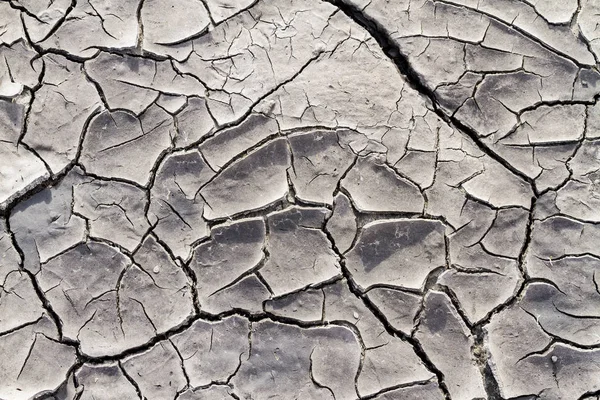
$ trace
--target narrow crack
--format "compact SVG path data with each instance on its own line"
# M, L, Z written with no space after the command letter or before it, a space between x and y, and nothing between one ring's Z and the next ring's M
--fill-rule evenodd
M119 360L118 365L118 366L121 371L123 375L127 380L134 388L136 392L138 397L140 400L144 400L146 399L142 394L141 390L138 384L127 372L120 361Z
M41 288L34 274L24 267L25 254L19 245L13 232L10 225L10 221L7 217L6 222L6 228L11 240L13 246L19 255L19 264L20 270L26 274L31 282L37 296L42 304L43 307L56 326L58 334L59 340L63 341L62 321L59 316L54 310L50 302L46 297L44 292Z
M440 389L443 393L446 400L451 400L450 394L448 388L445 383L443 374L434 364L424 350L420 342L415 338L408 335L403 332L398 330L391 325L385 316L359 288L354 281L352 276L345 264L345 258L341 253L337 247L334 239L326 229L322 229L330 242L332 250L335 252L339 260L343 276L346 280L350 292L358 298L366 307L380 322L384 327L387 333L391 336L397 337L410 344L414 351L426 368L436 376L437 382Z
M409 85L427 99L428 99L436 115L450 126L467 135L477 146L482 152L505 167L509 171L517 177L530 184L532 188L535 188L534 180L516 168L492 149L485 145L477 132L472 128L465 124L456 117L447 115L439 105L433 91L424 83L422 79L409 62L408 57L403 54L399 47L394 41L381 24L370 17L362 10L356 6L343 0L321 0L332 4L339 8L352 20L367 31L376 41L384 53L396 66Z

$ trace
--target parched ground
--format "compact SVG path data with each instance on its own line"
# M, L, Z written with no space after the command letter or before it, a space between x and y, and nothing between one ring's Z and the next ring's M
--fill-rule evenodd
M0 399L105 400L345 400L360 399L397 400L600 400L600 103L600 1L589 0L0 0Z

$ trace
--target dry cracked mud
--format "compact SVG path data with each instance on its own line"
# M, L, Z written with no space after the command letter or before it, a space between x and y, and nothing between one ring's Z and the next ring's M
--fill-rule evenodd
M0 400L99 400L321 400L600 400L600 76L600 2L593 0L0 0Z

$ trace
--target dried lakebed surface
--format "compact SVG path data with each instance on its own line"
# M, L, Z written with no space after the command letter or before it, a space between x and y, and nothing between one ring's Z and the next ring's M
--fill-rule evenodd
M347 399L414 400L600 399L600 105L595 103L600 92L600 3L592 0L89 0L0 0L0 399L97 400Z

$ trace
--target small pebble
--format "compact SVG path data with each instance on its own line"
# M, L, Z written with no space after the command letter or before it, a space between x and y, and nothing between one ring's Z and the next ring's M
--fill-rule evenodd
M551 358L552 362L555 363L558 361L558 357L553 355Z
M314 47L313 54L317 55L325 51L326 49L326 47L324 43L318 42Z
M355 319L359 319L359 314L356 312L354 312L353 315Z
M157 274L160 272L160 268L158 265L154 267L153 271L156 275Z

